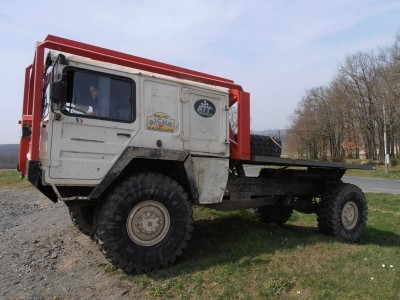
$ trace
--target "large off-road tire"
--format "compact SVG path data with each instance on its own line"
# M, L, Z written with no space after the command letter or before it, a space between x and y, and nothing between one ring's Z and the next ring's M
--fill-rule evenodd
M262 207L254 208L253 210L255 215L261 222L266 224L273 223L277 225L282 225L287 222L290 218L293 212L293 208L289 206L277 205L267 205Z
M99 209L97 216L97 225L96 238L106 257L117 267L128 273L135 273L146 272L164 267L173 262L181 255L191 235L193 220L191 207L187 195L179 184L170 178L156 173L141 173L127 179L111 191L103 204Z
M337 236L349 241L354 242L358 241L360 238L366 225L368 211L366 199L362 191L357 186L350 184L341 183L327 190L322 197L319 208L318 217L318 227L325 234Z
M95 232L93 220L94 217L95 205L92 203L77 201L69 201L65 202L69 210L70 217L74 225L83 233L92 238L94 237Z
M269 136L257 135L250 135L250 145L251 155L269 156L276 157L280 157L281 155L282 149L281 142Z

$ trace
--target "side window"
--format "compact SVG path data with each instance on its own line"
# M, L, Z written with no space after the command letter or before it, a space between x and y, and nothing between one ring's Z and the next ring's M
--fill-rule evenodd
M67 101L64 112L69 115L78 115L82 117L105 119L112 121L133 122L135 118L134 96L134 82L130 79L103 74L72 69L67 71Z

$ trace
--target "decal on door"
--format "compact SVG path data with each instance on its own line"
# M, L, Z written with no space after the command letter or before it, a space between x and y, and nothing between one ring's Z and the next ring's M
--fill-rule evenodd
M165 132L174 132L175 126L175 120L170 118L171 117L167 114L162 112L157 112L150 116L147 116L146 129L149 130Z
M194 105L194 110L195 108L196 113L202 117L207 117L205 118L211 117L215 114L216 110L216 108L214 104L212 102L205 99L201 99L197 101L196 101Z

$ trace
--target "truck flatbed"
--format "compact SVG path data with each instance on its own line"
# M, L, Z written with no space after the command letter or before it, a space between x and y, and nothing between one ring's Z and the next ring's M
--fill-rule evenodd
M269 165L273 166L294 167L303 167L320 168L343 169L351 169L370 170L374 170L377 168L374 166L366 165L350 164L330 162L325 162L310 160L294 159L288 158L265 156L253 155L250 160L246 160L240 161L244 164L249 165L264 165L262 166Z

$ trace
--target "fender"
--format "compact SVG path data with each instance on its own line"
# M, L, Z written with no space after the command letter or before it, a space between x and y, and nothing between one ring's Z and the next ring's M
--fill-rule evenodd
M199 195L195 179L193 168L193 162L189 152L176 150L157 149L133 147L127 147L102 180L96 187L89 196L90 199L99 198L130 163L135 159L142 159L161 160L182 162L186 173L186 177L188 181L189 187L193 201L197 203Z

